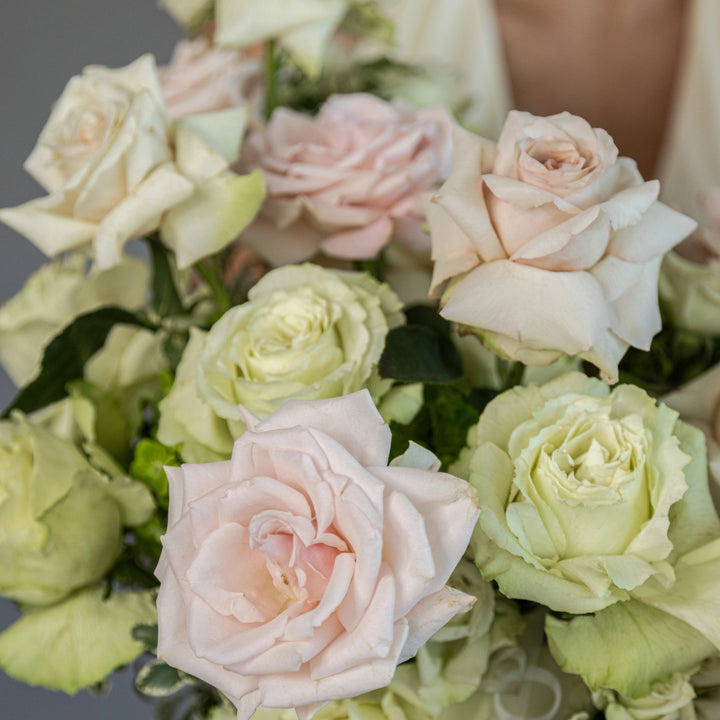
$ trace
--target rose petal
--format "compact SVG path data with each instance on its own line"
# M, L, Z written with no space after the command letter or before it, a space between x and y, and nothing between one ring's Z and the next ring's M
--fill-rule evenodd
M613 316L599 284L589 273L581 272L556 273L526 266L509 261L497 261L476 267L461 283L441 311L442 316L454 321L499 332L512 337L527 347L540 349L551 348L574 354L590 348L596 339L611 323ZM524 307L524 313L519 317L516 307ZM572 304L568 304L567 298L573 298Z

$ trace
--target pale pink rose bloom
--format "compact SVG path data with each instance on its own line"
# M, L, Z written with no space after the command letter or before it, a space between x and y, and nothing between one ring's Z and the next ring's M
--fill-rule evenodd
M231 461L166 468L171 488L168 528L156 574L162 582L158 598L159 658L219 688L237 707L240 720L248 719L258 706L297 708L302 719L327 702L383 687L391 681L397 664L410 658L449 618L470 608L475 598L444 585L468 545L479 511L475 492L466 482L437 470L439 463L433 454L415 445L388 466L390 435L366 390L330 400L291 401L262 421L246 412L247 431L236 441Z
M455 135L455 162L452 174L430 203L428 211L435 264L431 292L444 298L443 317L477 329L485 342L497 352L530 365L547 365L565 353L582 357L598 366L607 382L617 381L617 364L629 346L646 349L661 326L657 297L657 282L662 255L693 231L697 223L657 201L659 181L644 182L633 160L619 156L615 144L604 130L591 128L582 118L565 113L544 118L513 110L509 115L497 145L458 128Z
M418 109L400 100L388 103L368 94L349 94L330 97L315 118L284 108L276 109L267 125L250 132L242 148L242 165L247 168L260 168L266 176L267 198L257 219L242 235L242 240L276 266L306 260L321 252L329 256L346 259L367 259L375 257L394 237L418 253L429 248L429 239L422 229L424 213L419 194L435 187L448 173L451 156L450 137L452 121L446 109L439 107Z
M238 50L222 48L213 45L208 38L202 36L192 40L182 40L176 46L169 64L157 69L164 97L171 119L176 120L185 116L243 106L256 108L260 101L262 90L262 68L259 59L246 57Z

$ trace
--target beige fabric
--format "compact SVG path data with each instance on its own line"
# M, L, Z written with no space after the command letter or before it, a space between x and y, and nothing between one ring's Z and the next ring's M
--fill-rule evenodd
M492 2L488 0L389 0L390 13L397 22L396 39L400 55L406 59L440 62L452 67L463 68L466 84L473 101L467 119L472 128L491 138L496 138L512 105L510 85L503 56L501 40Z
M690 9L685 55L680 71L678 86L659 173L664 199L696 218L704 221L698 201L698 194L720 184L720 2L716 0L696 0Z
M659 176L662 184L661 196L664 201L703 221L697 198L699 193L720 184L720 0L693 0L688 10L687 33L665 145L661 155ZM473 127L489 137L495 139L513 102L493 0L390 0L390 10L397 23L397 41L400 55L408 59L441 61L464 70L468 91L474 99L470 120Z

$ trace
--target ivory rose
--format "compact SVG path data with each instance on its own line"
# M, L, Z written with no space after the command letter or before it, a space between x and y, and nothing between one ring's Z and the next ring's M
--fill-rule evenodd
M77 316L95 310L104 305L117 305L130 310L138 310L144 306L149 292L150 269L146 262L125 256L116 266L103 271L87 268L88 263L83 257L74 254L45 264L29 277L21 290L0 308L0 360L11 379L19 386L23 386L37 374L45 345Z
M700 198L707 220L700 229L665 257L661 270L659 288L660 297L664 302L673 323L679 327L709 335L720 335L720 188L713 188Z
M72 249L90 252L101 269L120 263L123 247L130 238L159 230L163 242L175 251L179 267L185 267L227 245L254 216L264 193L260 174L242 178L227 170L238 154L245 110L237 109L195 116L171 126L162 95L153 57L146 54L125 68L115 69L91 66L70 80L55 106L25 167L50 195L0 212L0 219L25 236L51 257Z
M717 365L663 398L663 402L678 412L683 420L697 427L704 432L707 442L709 476L714 480L711 490L716 502L716 506L720 509L720 365Z
M422 230L425 215L418 195L431 189L445 177L450 161L450 115L441 107L417 109L399 100L390 104L366 93L330 97L314 118L283 108L275 111L267 126L252 130L244 143L241 158L244 168L260 168L265 175L268 195L257 219L242 235L242 240L274 265L301 261L321 252L329 256L347 259L372 259L395 237L417 252L428 249L430 243Z
M696 720L697 716L693 708L695 693L687 675L676 673L665 682L659 683L654 686L651 694L642 698L626 698L610 691L603 690L595 692L592 699L597 708L604 710L607 720Z
M206 21L212 17L214 0L159 0L159 4L180 24L186 27L189 32L201 26Z
M216 42L220 45L241 47L275 39L309 75L317 74L321 69L323 56L328 42L348 11L353 0L215 0Z
M397 664L411 658L436 630L457 614L471 609L473 597L444 585L465 549L479 511L474 492L467 483L437 470L439 463L433 454L415 445L388 466L391 435L366 391L328 400L291 401L263 421L246 412L247 431L235 442L231 461L166 469L170 484L170 510L162 555L156 573L161 582L158 600L159 634L158 657L220 689L237 707L239 720L247 720L258 707L295 707L303 718L327 702L383 687L391 681Z
M48 432L20 414L14 414L12 420L0 420L0 594L27 605L47 605L56 602L76 590L99 580L112 565L122 550L122 525L139 525L147 521L154 508L150 495L145 486L122 479L110 480L95 470L76 447Z
M435 264L431 293L442 298L442 316L475 329L489 347L502 355L532 365L546 365L565 353L579 356L598 366L609 383L617 380L617 364L629 346L647 349L661 325L657 299L657 281L662 256L692 231L697 224L657 201L659 182L644 182L633 160L621 157L607 132L592 128L581 118L565 113L544 118L513 110L509 115L497 145L459 129L455 133L455 162L451 176L434 197L428 210Z
M654 401L636 386L620 385L611 392L602 381L572 372L543 385L513 388L490 402L468 436L468 446L450 470L476 487L483 510L471 542L471 553L486 580L495 580L505 596L536 601L555 611L578 615L566 621L547 616L546 631L554 657L565 671L580 674L592 691L605 686L633 699L650 694L651 686L675 672L687 672L720 645L720 523L709 496L704 438L698 430L678 420L678 413Z
M160 83L170 118L174 120L189 115L243 106L257 107L260 99L262 76L260 60L244 58L238 50L215 47L204 35L191 40L182 40L176 46L169 64L158 69Z
M170 392L160 403L159 440L168 445L182 444L182 456L186 461L197 462L225 459L231 454L233 438L243 432L245 425L239 403L258 415L268 415L290 399L327 398L350 393L370 385L375 396L381 395L388 383L377 377L376 369L389 329L402 323L401 303L392 291L366 274L331 270L307 264L274 269L264 276L250 291L248 302L232 308L216 322L208 333L193 328Z

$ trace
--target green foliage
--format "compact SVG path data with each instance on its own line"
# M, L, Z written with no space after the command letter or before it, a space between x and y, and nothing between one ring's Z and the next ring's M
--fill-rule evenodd
M394 43L395 29L394 23L388 16L384 14L375 1L367 0L366 1L353 3L350 7L339 29L340 33L346 33L358 38L370 38L389 46Z
M142 667L135 678L135 685L139 692L150 697L165 697L175 694L184 687L194 682L192 677L174 668L159 660L154 660Z
M157 623L143 623L135 626L132 630L132 637L139 642L141 642L147 651L151 652L155 652L158 644L158 627Z
M177 449L168 447L157 441L145 438L136 445L134 457L130 466L130 473L132 477L146 485L151 491L159 506L166 510L168 506L168 481L164 469L164 465L179 466L181 462Z
M117 324L128 324L143 327L153 327L137 315L118 307L108 306L79 316L53 339L46 348L42 359L41 370L37 377L20 391L11 404L4 412L3 417L7 417L11 410L17 409L29 414L67 396L69 382L83 378L85 364L103 345L111 329Z
M390 424L392 435L391 456L394 457L404 452L411 440L431 450L437 455L444 470L455 461L461 449L465 446L468 429L477 422L482 409L496 395L494 390L475 390L467 392L457 386L445 385L425 385L424 390L424 399L423 406L411 423L404 425L394 422Z
M287 58L282 60L282 72L278 73L277 104L314 115L330 95L353 93L372 93L386 100L392 100L385 91L388 84L385 79L391 75L397 81L404 77L409 79L423 75L425 71L419 67L382 57L371 61L355 63L339 69L326 67L318 77L309 78Z
M176 284L171 262L171 253L160 241L157 233L145 238L151 253L153 269L152 286L152 307L160 317L182 314L185 309Z
M668 318L664 318L663 328L654 338L649 352L633 348L629 349L620 364L620 382L638 385L654 396L661 396L683 385L701 374L706 370L720 362L720 337L710 337L696 332L675 327L669 323Z
M435 309L429 306L416 306L407 310L407 324L393 329L388 334L385 347L378 366L381 376L403 382L452 383L460 381L463 377L462 359L451 338L449 323L440 317Z

